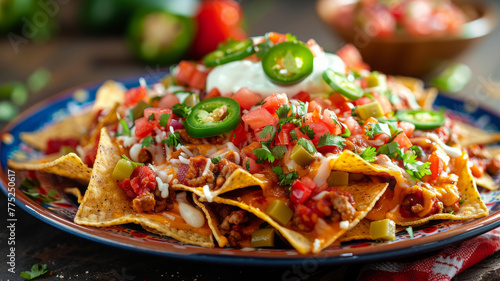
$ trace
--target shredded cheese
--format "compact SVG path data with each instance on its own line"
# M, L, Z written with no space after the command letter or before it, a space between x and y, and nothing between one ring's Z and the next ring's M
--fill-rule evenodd
M142 144L138 143L136 143L130 148L129 153L131 160L133 160L135 162L139 162L139 154L142 149Z
M202 176L205 176L209 170L210 165L211 161L211 160L207 158L206 164L204 170L202 174Z
M321 245L321 241L319 239L315 239L313 243L313 250L314 252L318 251Z
M210 190L208 185L204 185L203 187L203 191L206 198L208 202L213 202L213 195L211 191Z
M340 227L340 228L344 229L348 229L349 225L349 221L341 221L339 225Z

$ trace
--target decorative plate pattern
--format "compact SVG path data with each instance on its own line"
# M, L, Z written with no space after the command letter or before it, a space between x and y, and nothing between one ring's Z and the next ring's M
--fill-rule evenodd
M291 249L244 249L218 248L210 249L183 244L173 239L152 234L135 225L129 225L100 228L81 226L73 222L78 206L73 198L61 192L50 194L42 188L36 192L45 196L51 196L50 200L41 200L29 195L28 189L20 186L18 181L15 193L16 205L37 218L66 232L108 245L145 253L191 260L230 264L261 265L300 265L312 261L316 264L340 264L380 260L411 255L431 251L459 241L473 237L500 226L500 191L490 191L480 188L480 193L490 212L488 217L467 221L435 221L418 228L414 228L414 236L412 240L405 231L400 232L394 241L386 242L356 241L329 248L318 254L302 255ZM61 119L90 105L95 98L95 94L99 85L92 85L66 91L30 108L5 127L1 134L3 140L0 144L0 179L2 191L8 196L8 168L6 164L8 159L25 160L37 157L41 154L20 141L19 136L20 132L37 130L47 124ZM493 113L483 109L478 109L473 112L466 113L468 108L463 102L439 95L435 106L442 106L469 122L479 127L498 130L500 126L500 118ZM139 86L138 77L120 80L126 87ZM167 73L158 73L144 77L149 84L159 80Z

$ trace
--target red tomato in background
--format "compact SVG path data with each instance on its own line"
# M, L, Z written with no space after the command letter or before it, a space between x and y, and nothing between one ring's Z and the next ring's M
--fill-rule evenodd
M262 108L266 109L269 113L273 115L273 116L276 115L276 110L283 105L288 103L288 98L286 94L272 94L264 99L264 103L262 104Z
M192 44L191 53L192 56L197 59L201 58L205 55L217 49L219 43L224 42L226 39L231 38L238 40L246 39L247 37L246 33L240 27L242 20L243 13L241 8L237 2L232 0L208 0L201 3L199 12L196 18L198 23L196 36Z
M242 120L254 130L256 130L265 126L269 125L276 126L278 122L278 119L272 116L266 109L260 108L255 110L254 110L247 113L242 116Z
M241 108L245 110L250 110L251 108L262 100L262 96L259 95L259 94L252 91L245 87L238 89L238 91L231 97L234 99L239 103Z
M336 52L336 55L338 55L346 65L347 67L348 68L356 70L360 70L364 69L366 70L370 70L370 68L367 64L363 62L361 55L355 46L351 44L347 44L344 46Z

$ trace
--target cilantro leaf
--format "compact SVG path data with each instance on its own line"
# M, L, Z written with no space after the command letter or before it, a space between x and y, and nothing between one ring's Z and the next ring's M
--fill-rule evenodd
M221 160L221 156L216 156L218 157L211 158L211 162L214 164L216 164Z
M404 166L406 170L410 175L411 177L416 179L420 179L426 175L428 175L432 174L430 170L430 162L426 162L424 163L420 161L416 161L415 163L408 163L404 162Z
M249 171L250 171L250 160L247 159L246 164L246 170Z
M273 45L272 41L269 40L271 39L266 39L265 41L256 45L257 49L256 55L258 58L262 58L264 55Z
M301 138L301 139L298 140L297 143L298 144L302 146L311 154L317 153L315 152L317 151L316 149L311 141L306 139Z
M150 113L152 114L148 117L148 121L154 121L155 119L154 113Z
M262 144L262 147L260 148L255 149L252 151L257 158L257 163L262 163L267 160L270 164L271 163L275 161L275 158L269 149L266 145Z
M277 117L278 115L279 120L278 124L283 125L287 123L291 123L296 125L299 127L303 126L302 125L302 118L307 112L305 104L299 101L299 106L292 105L286 104L279 107L276 111Z
M423 154L423 150L420 146L416 145L412 145L414 146L410 147L410 151L411 149L414 153L415 154L418 156L422 156Z
M191 112L191 107L187 106L184 104L177 104L173 106L172 112L175 114L180 117L187 117Z
M276 146L270 149L271 152L273 156L277 159L282 159L284 156L288 151L286 146L284 145L280 146Z
M162 127L166 127L167 125L167 123L170 117L170 114L166 113L165 113L160 116L159 126L160 125Z
M375 135L383 133L389 136L392 136L391 131L388 125L383 123L375 123L369 122L365 127L366 132L365 135L371 138L374 138Z
M144 138L142 142L142 147L149 147L150 144L154 142L154 140L152 136L147 136L149 137Z
M311 129L309 125L305 125L307 126L304 126L298 129L302 132L302 133L306 135L311 139L313 139L315 136L315 134L312 128Z
M292 184L298 177L298 173L296 172L295 171L284 175L282 167L278 166L275 166L271 168L275 174L278 175L278 180L279 180L278 184L281 186L287 186Z
M163 143L168 145L166 146L177 147L180 143L181 145L181 141L180 134L177 132L169 134L167 139L163 139L162 142Z
M131 132L126 121L122 119L120 119L119 122L123 129L123 133L116 134L118 135L116 136L127 135L130 137L131 137Z
M372 147L370 146L366 148L362 153L358 153L358 155L366 161L372 163L370 162L375 162L377 153L375 147Z
M345 146L345 140L344 138L340 136L333 135L330 133L326 133L328 134L323 135L319 138L318 145L317 147L330 146L336 146L342 148Z
M259 138L264 139L269 139L266 141L261 142L263 143L267 146L269 146L273 140L276 134L276 130L277 131L275 127L271 125L266 125L259 135Z
M290 133L290 137L291 135L292 140L297 140L298 138L296 134L295 130L291 130Z
M401 149L399 149L399 144L395 142L390 142L392 143L388 143L381 146L377 149L377 154L384 154L388 156L390 158L397 159L401 151Z
M31 280L38 277L43 275L48 272L46 263L39 266L39 264L35 264L31 267L31 271L25 271L20 273L20 277L21 277L27 280Z
M276 113L278 117L280 120L281 122L281 119L286 119L288 117L288 113L289 113L291 109L289 105L287 104L280 106L276 111Z

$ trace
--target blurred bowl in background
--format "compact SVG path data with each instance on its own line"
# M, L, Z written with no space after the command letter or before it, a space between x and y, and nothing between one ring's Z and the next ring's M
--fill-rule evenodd
M435 37L417 37L405 34L384 38L369 37L362 28L354 25L353 14L358 0L318 0L316 7L320 19L339 35L347 43L352 43L358 48L364 59L374 70L378 70L388 74L392 74L421 77L442 66L459 55L494 29L497 21L495 8L486 3L475 2L455 2L456 5L462 9L470 20L464 25L460 35L450 35Z

